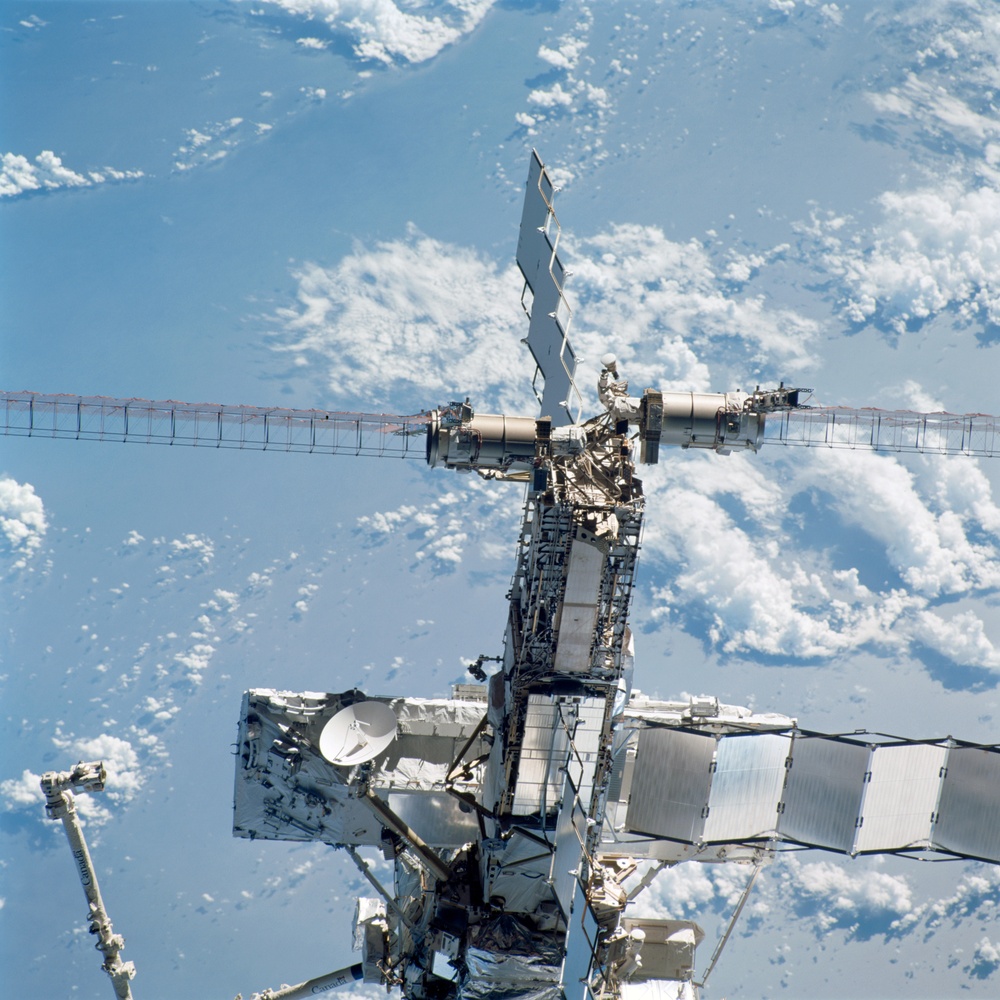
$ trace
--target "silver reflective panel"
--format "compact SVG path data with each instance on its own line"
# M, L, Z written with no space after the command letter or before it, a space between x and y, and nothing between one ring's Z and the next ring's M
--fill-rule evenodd
M864 787L870 751L867 746L832 739L797 735L792 746L792 759L785 787L783 811L779 821L779 831L783 838L818 847L849 853L853 847L858 811Z
M707 842L725 842L769 838L775 833L791 738L787 735L767 734L731 735L719 741L711 790L709 811L701 837Z
M387 796L389 807L426 843L439 847L457 848L476 839L480 831L476 814L471 808L446 792L393 792Z
M711 788L711 767L716 745L714 737L667 729L644 729L639 735L637 754L625 827L630 831L691 843L700 842Z
M516 257L526 283L521 300L529 317L528 345L544 380L543 392L540 397L542 416L551 418L555 426L578 422L582 401L575 384L576 358L567 339L571 314L563 292L565 273L557 254L559 226L552 209L554 185L536 153L532 153Z
M589 810L593 791L595 774L599 760L599 755L606 708L606 704L603 698L583 698L575 705L576 723L572 728L571 751L567 765L567 771L580 803L585 810Z
M728 856L734 847L772 839L849 854L931 851L1000 862L1000 747L954 747L951 740L909 743L882 737L846 737L805 734L798 731L704 734L687 729L640 729L623 832L616 824L613 838L639 851L632 838L641 835L688 844L703 852L707 845L724 845ZM641 849L650 857L661 855L648 845Z
M910 847L929 846L932 818L936 811L942 772L948 750L941 745L879 745L873 750L870 767L871 777L866 790L861 811L861 821L854 847L856 853L889 851Z
M1000 862L1000 755L995 750L975 747L954 747L949 752L946 771L942 783L938 818L934 833L935 846L958 855Z
M561 719L560 707L550 696L533 695L529 698L516 779L513 811L515 815L528 815L541 811L548 814L559 804L563 781L560 771L565 763L568 744L568 735Z
M561 978L565 1000L584 1000L592 995L588 988L589 979L598 941L598 925L588 904L583 886L577 881L572 907L572 914L568 923L566 949Z
M578 885L578 874L586 838L588 815L586 809L582 808L574 795L567 776L563 799L563 805L558 814L555 837L555 849L552 855L552 868L549 876L557 899L564 915L568 915L571 909L573 897Z
M574 539L570 551L564 598L561 607L554 667L557 672L588 672L591 666L591 649L594 639L602 577L606 555L599 545L580 539Z

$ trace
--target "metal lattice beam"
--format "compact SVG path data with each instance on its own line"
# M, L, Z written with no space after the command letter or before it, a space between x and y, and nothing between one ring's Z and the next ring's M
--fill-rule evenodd
M3 420L2 433L7 436L44 437L221 448L426 459L426 415L407 416L196 403L41 394L29 392L4 392L0 394L0 414Z
M983 414L922 413L909 411L894 411L871 408L818 407L793 409L766 415L764 441L792 445L870 450L882 452L903 452L991 457L1000 455L1000 438L996 417Z

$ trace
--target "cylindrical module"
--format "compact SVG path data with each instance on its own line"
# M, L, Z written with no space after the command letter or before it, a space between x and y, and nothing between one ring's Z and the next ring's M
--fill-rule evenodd
M663 404L662 425L660 440L662 444L687 448L702 448L725 452L744 449L757 450L763 439L765 414L744 410L744 403L748 397L745 393L704 393L665 391L662 395Z
M434 411L428 424L427 461L430 466L444 465L449 468L462 469L506 470L513 466L528 468L533 464L536 452L537 421L529 417L486 414L477 414L457 422L447 422L439 411Z

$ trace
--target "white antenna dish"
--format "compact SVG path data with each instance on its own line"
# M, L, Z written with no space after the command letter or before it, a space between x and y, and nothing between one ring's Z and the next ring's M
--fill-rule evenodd
M341 710L326 723L320 735L319 748L323 757L331 763L340 766L350 766L372 760L392 743L396 735L397 719L391 708L380 702L369 700L356 703Z

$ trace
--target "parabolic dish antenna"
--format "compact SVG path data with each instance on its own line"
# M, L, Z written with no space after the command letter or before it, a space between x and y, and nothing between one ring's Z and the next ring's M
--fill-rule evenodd
M322 756L331 763L340 766L351 766L371 760L389 746L396 737L397 718L389 706L375 700L367 700L349 706L341 710L328 721L321 732L319 746Z

